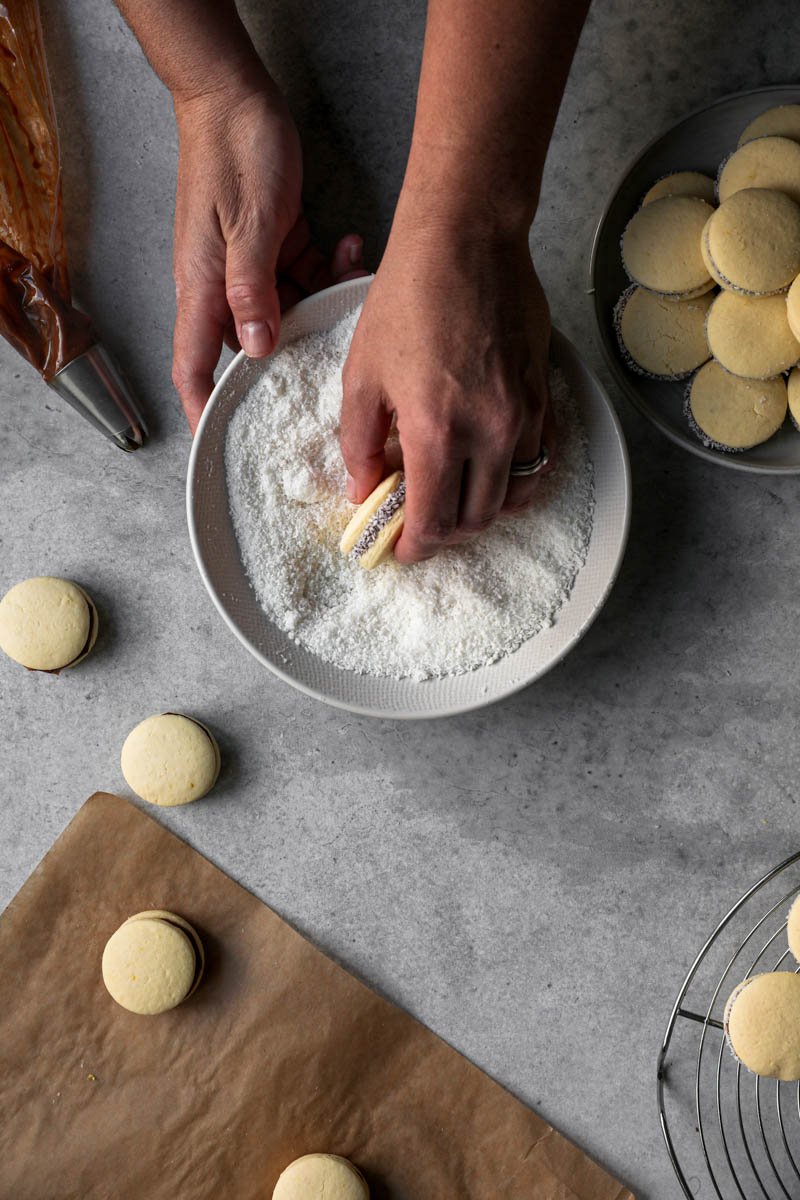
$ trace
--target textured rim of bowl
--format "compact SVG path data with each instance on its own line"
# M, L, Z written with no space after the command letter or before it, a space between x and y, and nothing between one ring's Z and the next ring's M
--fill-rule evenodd
M620 361L607 344L604 334L606 314L600 311L596 295L597 253L608 215L618 193L633 170L662 139L692 120L732 101L750 96L768 95L795 89L800 104L800 86L793 84L774 84L761 88L748 89L721 97L709 104L698 107L676 122L664 128L635 155L617 177L596 226L591 247L589 269L589 290L602 353L608 367L625 397L636 409L644 417L672 442L705 461L736 470L761 475L790 475L800 473L800 465L772 465L754 463L709 448L672 428L640 395L633 381L629 379Z
M301 681L282 669L255 646L230 617L205 567L194 512L194 478L203 432L212 411L228 380L246 358L243 351L239 352L227 366L216 384L202 415L193 440L187 472L186 499L188 529L194 558L207 592L225 623L244 647L264 666L280 679L305 695L331 706L360 715L391 720L426 720L457 716L488 707L523 690L539 680L561 661L586 634L604 606L616 581L627 547L631 518L632 482L626 441L619 418L602 384L572 343L561 331L552 327L552 340L572 352L587 373L603 401L616 433L623 465L624 513L619 548L607 582L581 626L553 658L522 681L512 683L488 698L424 712L413 710L383 710L333 697ZM327 290L361 290L374 276L343 282ZM318 298L319 293L303 299L292 311Z

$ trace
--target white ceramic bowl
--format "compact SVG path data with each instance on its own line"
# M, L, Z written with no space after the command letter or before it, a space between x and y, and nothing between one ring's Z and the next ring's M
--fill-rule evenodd
M622 430L603 388L567 339L554 329L551 356L563 370L580 407L587 432L595 476L595 516L587 558L553 626L538 633L501 661L465 674L420 682L362 675L330 665L287 638L261 608L245 573L229 512L224 450L228 420L264 367L240 353L222 375L208 403L195 436L188 469L187 504L190 538L201 576L221 616L243 644L264 665L285 681L317 699L358 713L389 718L422 718L451 715L485 706L532 683L564 657L586 631L605 602L618 571L627 541L631 498L629 465ZM284 316L277 354L283 345L306 333L328 329L365 298L371 281L367 278L344 283L304 300Z

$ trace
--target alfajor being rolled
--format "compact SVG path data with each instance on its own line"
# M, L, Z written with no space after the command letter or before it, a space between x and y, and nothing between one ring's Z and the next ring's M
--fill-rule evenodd
M358 508L344 531L340 543L340 551L364 569L373 569L389 557L402 531L405 517L405 500L406 484L402 472L397 471L385 479Z

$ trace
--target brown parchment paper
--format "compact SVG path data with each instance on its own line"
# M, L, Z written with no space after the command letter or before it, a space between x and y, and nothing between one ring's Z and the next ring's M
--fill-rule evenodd
M268 1200L281 1169L298 1155L319 1149L346 1155L365 1171L375 1200L629 1200L632 1194L511 1095L419 1023L365 987L315 948L262 903L146 815L115 796L98 793L89 799L8 907L0 922L0 1197L4 1200L219 1200ZM104 943L125 917L142 909L172 908L197 926L207 949L206 975L195 996L177 1009L157 1017L135 1016L115 1005L103 987L100 965Z

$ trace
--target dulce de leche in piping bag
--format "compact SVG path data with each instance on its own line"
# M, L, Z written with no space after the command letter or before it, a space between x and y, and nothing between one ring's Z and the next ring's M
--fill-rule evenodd
M89 318L72 305L64 242L59 144L52 96L49 83L37 0L0 0L0 297L0 332L42 375L44 380L106 436L127 452L142 446L147 431L131 390L98 337Z

